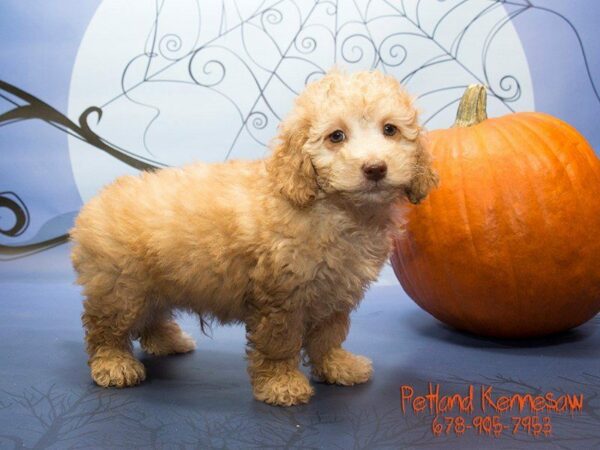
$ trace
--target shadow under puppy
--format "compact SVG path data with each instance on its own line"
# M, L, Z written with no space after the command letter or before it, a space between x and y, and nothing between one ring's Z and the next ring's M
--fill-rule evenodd
M145 368L132 354L131 339L139 338L143 349L155 356L192 351L196 343L173 321L172 312L178 309L217 319L220 323L242 322L246 324L248 368L255 398L277 406L307 403L314 390L298 367L302 350L311 364L314 379L347 386L368 381L372 373L371 361L341 348L349 329L349 316L388 258L394 226L394 204L402 196L417 204L437 182L412 101L395 79L377 72L343 73L334 71L308 86L297 99L293 111L282 124L272 154L264 160L192 165L121 177L83 207L70 234L74 242L72 259L86 298L82 317L92 378L100 386L130 387L145 379Z

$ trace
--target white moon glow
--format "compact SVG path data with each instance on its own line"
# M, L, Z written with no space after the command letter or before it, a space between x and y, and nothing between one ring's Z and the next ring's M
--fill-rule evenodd
M76 119L88 106L100 106L104 114L97 125L92 114L89 126L110 144L161 165L179 165L194 160L219 161L229 158L254 158L263 156L279 122L307 81L317 78L334 64L352 71L374 69L385 71L401 80L418 101L425 124L430 129L451 125L458 100L467 84L485 83L490 91L489 116L501 115L513 111L534 109L533 90L525 53L508 11L501 3L482 0L432 2L373 0L357 0L352 2L272 0L179 0L135 1L105 0L99 6L82 39L73 70L69 98L69 115ZM105 184L122 174L136 170L70 135L69 146L74 175L81 197L85 202Z

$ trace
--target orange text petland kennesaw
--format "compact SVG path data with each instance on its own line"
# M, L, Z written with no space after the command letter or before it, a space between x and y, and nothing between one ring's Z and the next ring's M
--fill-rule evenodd
M426 411L435 415L451 413L472 414L477 402L483 413L490 412L501 413L548 413L552 412L562 414L567 413L582 412L584 401L584 394L572 394L548 392L531 394L532 393L521 393L499 394L494 391L492 386L482 385L476 388L473 384L469 385L466 394L454 393L443 396L440 392L440 384L429 383L427 392L422 395L415 395L415 389L409 385L402 385L400 389L402 411L405 415L409 411L416 413Z

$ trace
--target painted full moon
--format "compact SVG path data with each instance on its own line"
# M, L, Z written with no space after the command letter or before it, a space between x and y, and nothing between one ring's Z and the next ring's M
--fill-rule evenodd
M104 0L96 11L82 39L72 73L68 108L70 117L77 117L90 105L102 108L102 117L96 124L91 115L89 125L103 140L137 158L162 166L180 165L197 160L213 162L234 158L254 159L264 157L281 121L304 86L334 66L350 71L379 70L397 77L416 99L424 125L430 129L448 127L453 121L458 101L467 85L479 82L488 86L490 117L534 108L532 83L523 46L502 2L479 0L432 2L374 0L297 2L290 0L164 0L155 2ZM119 175L135 173L137 170L69 135L69 148L74 178L84 202ZM397 284L389 265L381 273L378 284Z
M102 108L103 114L97 124L91 116L90 126L103 140L140 158L161 165L180 165L196 160L211 162L235 158L258 158L264 156L278 124L306 83L319 77L334 65L350 71L377 69L397 77L416 98L427 128L447 127L452 123L457 102L467 84L486 83L490 92L489 116L534 108L532 84L525 53L505 7L499 2L480 0L434 2L391 2L384 0L358 0L354 2L253 0L128 2L105 0L99 6L83 36L72 73L68 111L73 118L92 105ZM75 180L84 202L117 176L137 171L69 135L69 149Z

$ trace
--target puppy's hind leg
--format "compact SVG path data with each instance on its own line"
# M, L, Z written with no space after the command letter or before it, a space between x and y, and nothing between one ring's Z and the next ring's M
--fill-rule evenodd
M180 328L170 314L163 313L150 320L146 326L140 331L140 343L143 350L152 355L159 356L190 352L194 350L196 346L194 339Z
M136 385L145 379L145 370L143 364L132 355L131 337L143 314L145 306L145 297L140 284L134 279L124 274L117 276L107 274L97 273L85 285L84 292L86 296L82 321L86 331L85 338L92 378L99 386L106 387L112 386L121 388Z

